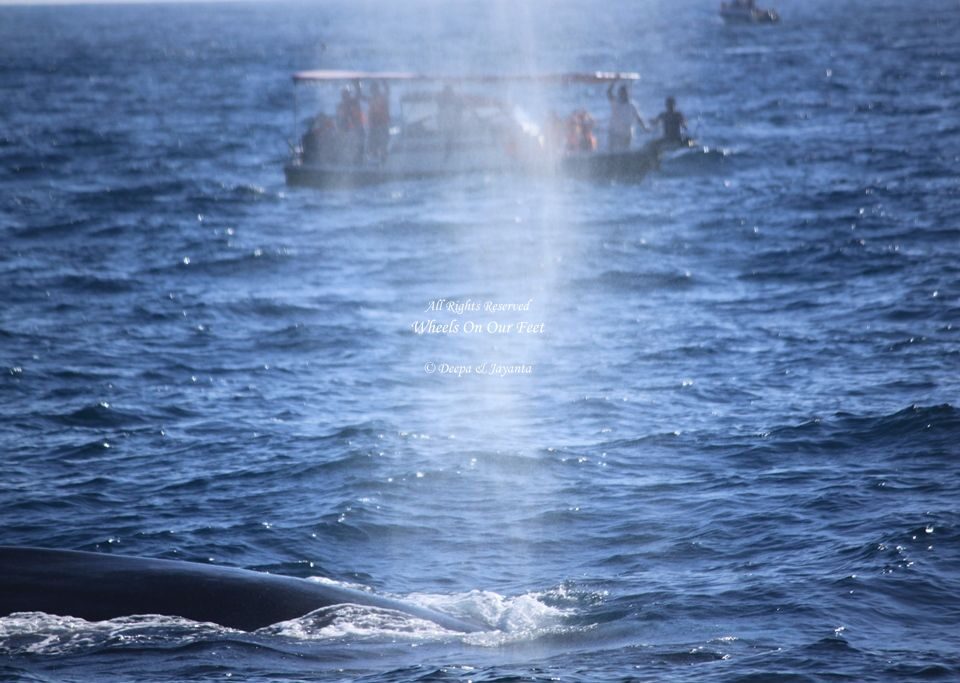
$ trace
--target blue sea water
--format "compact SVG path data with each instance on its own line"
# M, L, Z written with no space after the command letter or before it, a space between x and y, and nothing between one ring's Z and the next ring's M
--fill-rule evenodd
M35 613L0 618L0 678L31 681L188 680L301 681L891 681L960 679L960 10L957 1L782 0L777 27L724 27L710 0L606 3L413 0L408 3L366 2L0 7L0 543L192 560L355 584L483 622L485 632L463 636L415 621L346 607L249 633L167 617L143 616L98 623ZM281 170L293 121L291 71L317 67L508 73L607 69L640 71L631 94L648 117L673 93L708 153L683 156L635 184L469 175L329 191L287 188ZM544 324L543 334L416 335L410 325L428 320ZM530 304L526 312L429 313L431 300ZM529 364L529 375L457 375L428 368Z

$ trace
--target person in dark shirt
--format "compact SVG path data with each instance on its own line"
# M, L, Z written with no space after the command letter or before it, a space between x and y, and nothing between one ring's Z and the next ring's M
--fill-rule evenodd
M687 129L686 120L683 114L675 109L676 104L675 98L671 96L666 98L665 104L666 110L658 115L651 123L655 124L659 123L662 126L663 134L661 139L666 142L682 144L686 143L688 139L685 133Z

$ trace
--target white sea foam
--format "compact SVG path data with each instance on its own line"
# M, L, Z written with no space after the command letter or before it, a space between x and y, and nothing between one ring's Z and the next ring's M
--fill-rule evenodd
M448 630L433 622L393 610L357 605L336 605L317 610L307 615L262 629L259 633L269 633L306 640L343 639L427 641L457 639L468 644L487 647L517 641L534 639L545 634L569 629L563 621L574 610L549 605L543 601L545 593L531 593L510 597L490 591L473 591L451 594L416 593L389 596L410 604L435 610L482 626L481 631L469 634ZM329 584L359 588L364 587L323 579L312 579Z
M180 643L208 639L236 631L216 624L195 622L181 617L157 615L139 615L94 622L74 617L52 615L40 612L21 612L0 618L0 653L6 656L23 655L55 655L74 654L110 647L148 647L156 645L168 645L172 640Z
M257 633L275 635L302 640L362 640L399 641L408 640L413 642L438 639L459 634L447 630L435 623L393 610L349 604L342 604L319 609L309 614L260 629Z
M566 625L565 620L574 609L554 606L544 601L563 602L571 596L561 587L546 593L533 592L511 597L494 592L477 590L452 594L419 593L389 596L407 603L438 611L482 626L479 632L466 634L446 629L437 623L394 610L351 604L331 605L299 617L257 630L257 636L275 636L308 641L368 641L421 643L456 640L472 646L493 647L509 643L535 639L544 635L579 628ZM54 655L75 654L107 648L140 647L168 647L172 641L178 644L221 638L243 632L210 623L201 623L180 617L156 615L129 616L98 622L37 612L23 612L0 618L0 655ZM315 582L368 591L369 587L323 578L312 578Z

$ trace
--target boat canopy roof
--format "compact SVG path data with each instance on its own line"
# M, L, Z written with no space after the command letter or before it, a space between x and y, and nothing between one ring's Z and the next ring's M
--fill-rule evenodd
M619 80L630 81L640 80L639 74L634 72L588 72L541 74L501 75L476 75L426 74L410 72L376 72L341 70L310 70L293 73L293 83L318 83L351 82L358 80L372 80L394 82L414 82L473 83L488 84L520 82L560 84L578 84L606 83Z

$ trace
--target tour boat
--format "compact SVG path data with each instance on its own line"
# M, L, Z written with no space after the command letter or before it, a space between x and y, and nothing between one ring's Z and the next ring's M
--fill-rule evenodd
M293 75L295 135L285 173L288 184L320 187L364 184L471 173L544 175L555 174L582 178L636 180L657 166L660 151L654 146L635 147L613 152L605 150L606 137L583 106L564 116L557 112L548 95L553 86L591 86L638 80L638 74L605 72L507 76L440 76L400 72L300 71ZM300 121L307 87L313 100L307 121ZM543 111L535 112L513 100L533 98ZM605 97L595 107L605 114L610 109Z
M720 10L720 14L726 23L743 23L754 24L775 23L779 21L779 15L775 10L769 9L763 9L756 7L752 0L734 0L730 2L722 2Z

